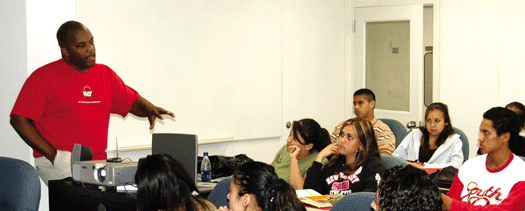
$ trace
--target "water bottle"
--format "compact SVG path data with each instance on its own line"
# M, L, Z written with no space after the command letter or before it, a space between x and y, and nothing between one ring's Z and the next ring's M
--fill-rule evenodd
M211 182L211 164L208 156L208 152L204 152L204 156L201 165L201 182Z

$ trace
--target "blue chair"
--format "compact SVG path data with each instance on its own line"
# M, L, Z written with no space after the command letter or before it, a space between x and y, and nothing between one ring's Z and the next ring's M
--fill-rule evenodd
M396 147L401 143L404 138L408 133L408 132L405 126L400 122L396 120L392 119L378 119L381 121L387 125L388 125L391 130L394 134L396 141Z
M376 196L376 192L360 192L356 193L353 193L345 196L334 204L329 211L370 211L371 205L371 203L375 200Z
M464 158L464 163L469 157L469 143L468 138L465 133L461 130L455 127L452 128L454 129L456 134L460 135L460 139L462 142L462 150Z
M408 164L402 159L398 157L391 155L381 155L381 159L384 161L386 169L388 169L397 166L404 166Z
M37 211L39 207L41 192L40 178L35 168L25 161L17 159L5 157L0 157L0 190L0 210L31 211Z
M228 201L227 196L229 192L229 187L231 179L232 178L226 178L228 179L224 179L217 184L213 189L210 194L209 194L207 199L211 202L218 208L221 206L228 206Z

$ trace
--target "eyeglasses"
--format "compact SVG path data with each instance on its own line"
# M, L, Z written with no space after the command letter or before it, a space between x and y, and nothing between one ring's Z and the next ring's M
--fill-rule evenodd
M293 131L291 131L288 139L292 138L293 139L289 141L291 142L296 141L298 143L302 145L306 145L307 144L303 143L295 136Z

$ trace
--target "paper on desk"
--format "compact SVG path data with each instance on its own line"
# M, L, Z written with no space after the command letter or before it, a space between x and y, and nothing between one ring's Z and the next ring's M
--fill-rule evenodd
M321 194L316 191L312 189L302 189L300 190L296 190L296 193L299 198L307 196L321 196Z
M302 190L296 190L296 194L297 194L299 199L304 203L315 207L322 208L330 207L333 205L328 201L330 200L332 196L330 195L322 195L314 190L312 189L304 189Z
M135 192L139 189L134 185L126 185L122 186L117 186L117 192Z

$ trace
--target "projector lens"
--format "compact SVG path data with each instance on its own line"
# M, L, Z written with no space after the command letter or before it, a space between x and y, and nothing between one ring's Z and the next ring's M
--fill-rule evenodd
M99 168L97 172L98 179L100 182L104 182L107 174L106 170L103 168Z

